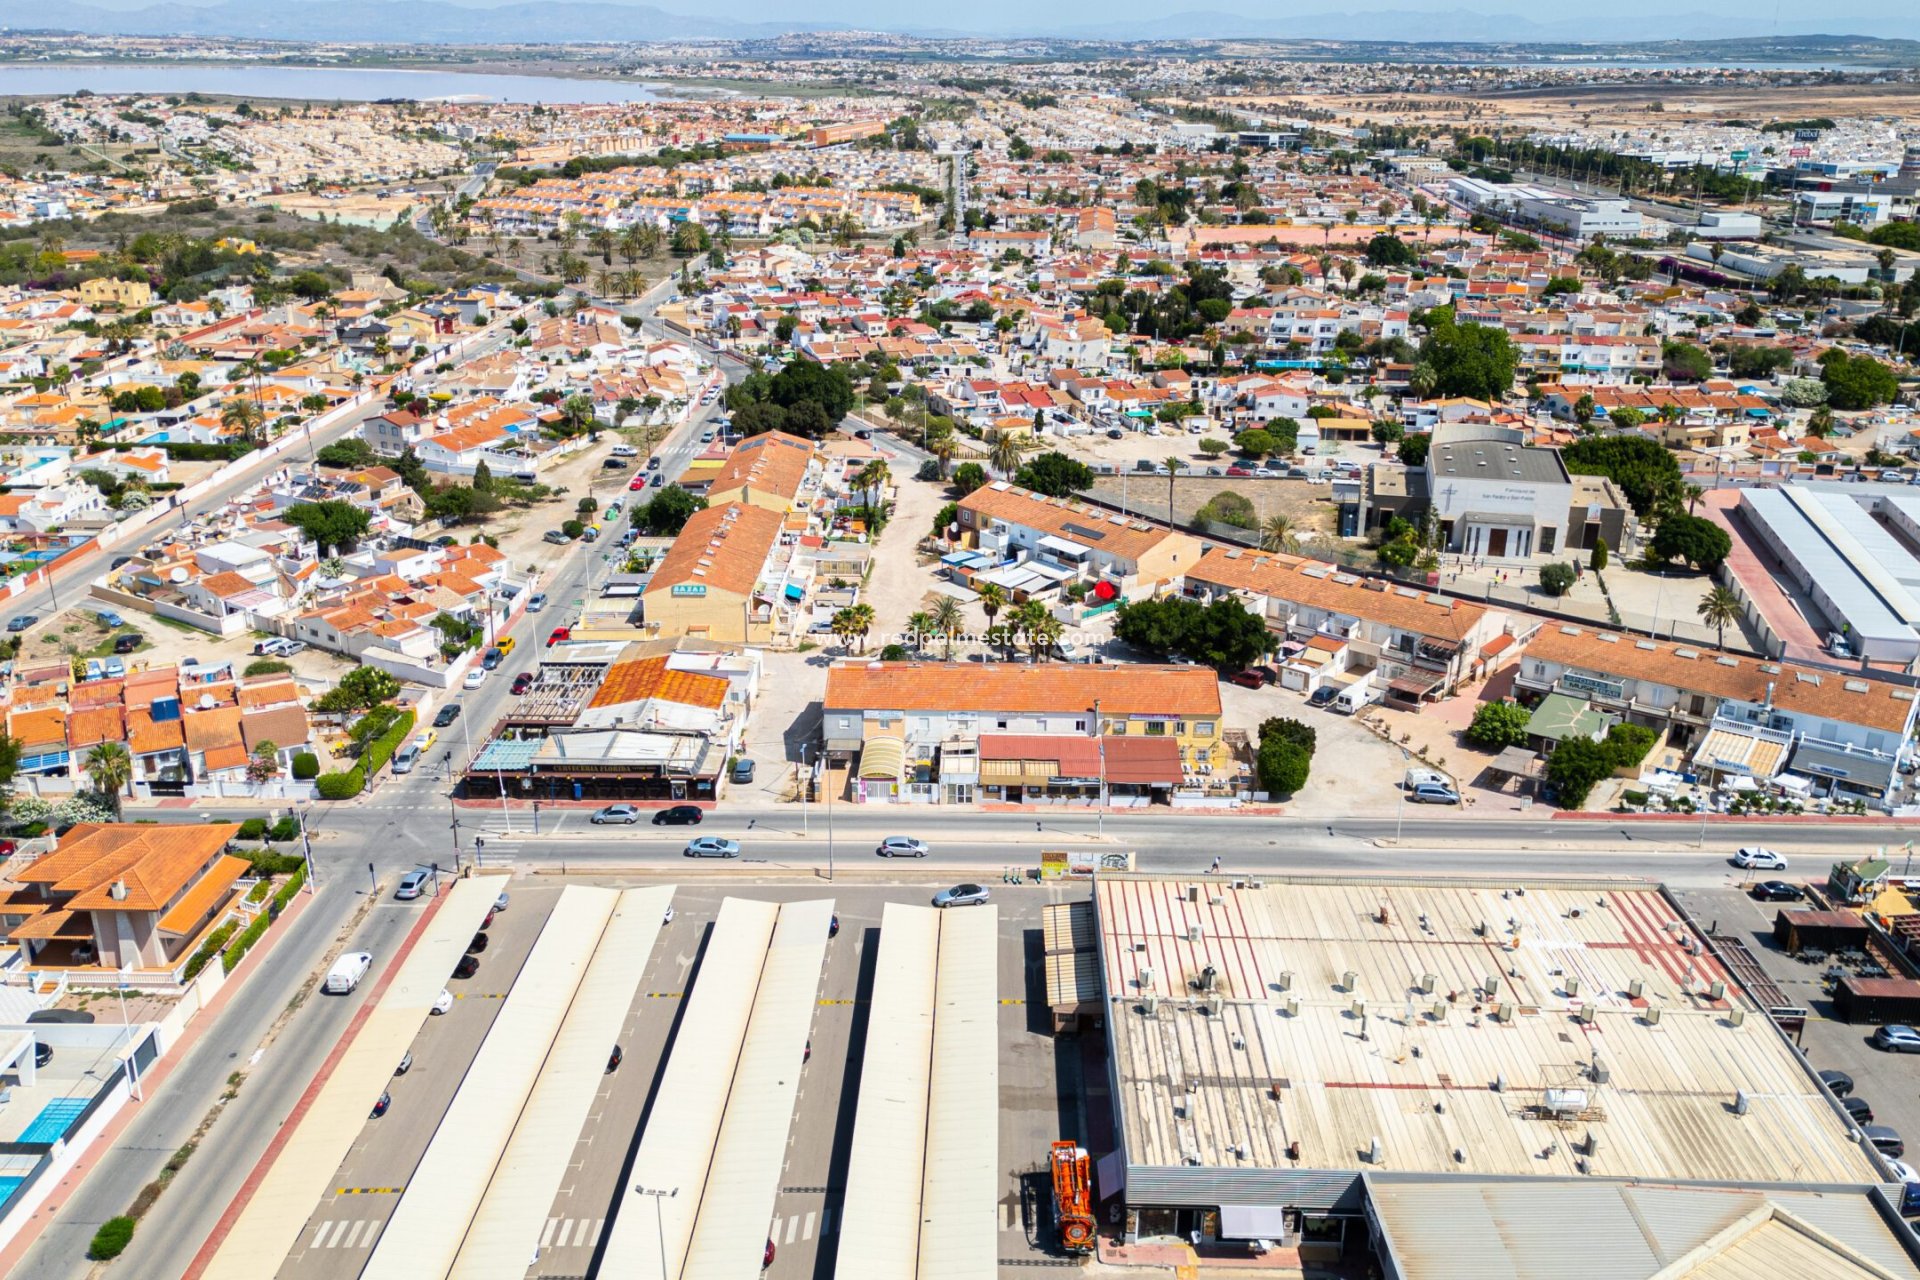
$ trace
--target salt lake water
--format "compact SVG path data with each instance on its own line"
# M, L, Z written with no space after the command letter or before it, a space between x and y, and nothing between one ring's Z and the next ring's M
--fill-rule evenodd
M675 94L640 80L581 79L454 71L230 64L74 63L0 64L0 95L65 95L85 90L104 95L131 94L182 95L194 92L251 99L275 98L354 101L392 99L486 101L508 103L607 103L655 101Z

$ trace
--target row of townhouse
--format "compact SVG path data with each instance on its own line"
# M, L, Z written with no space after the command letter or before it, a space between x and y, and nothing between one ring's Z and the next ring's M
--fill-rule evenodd
M1532 376L1578 384L1616 384L1657 377L1662 365L1661 340L1650 336L1578 336L1570 334L1519 333L1510 337L1516 355L1516 377Z
M96 748L109 743L124 746L132 759L131 789L136 796L180 796L198 783L247 783L249 767L264 768L270 778L288 778L294 756L308 749L310 729L298 688L290 675L237 678L230 667L137 667L123 676L74 681L67 663L18 670L5 693L6 731L20 746L19 780L36 792L79 790L93 785L88 758Z

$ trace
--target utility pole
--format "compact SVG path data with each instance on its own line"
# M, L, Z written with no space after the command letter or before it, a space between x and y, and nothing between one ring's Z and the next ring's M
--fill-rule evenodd
M1099 780L1097 814L1097 835L1104 837L1104 812L1108 799L1108 789L1104 743L1104 736L1101 717L1101 701L1097 698L1093 705L1093 730L1097 746L1099 762Z
M453 796L449 794L450 820L454 858L454 871L457 876L460 869L461 855L458 814L457 807Z
M306 891L310 894L317 894L317 874L312 858L310 840L304 821L304 807L296 807L295 812L299 824L303 855L306 866Z

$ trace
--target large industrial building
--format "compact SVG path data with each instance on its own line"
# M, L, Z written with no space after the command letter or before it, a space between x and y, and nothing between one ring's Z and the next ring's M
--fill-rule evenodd
M1483 213L1514 225L1531 227L1585 242L1597 235L1628 238L1640 237L1644 226L1641 213L1623 198L1590 197L1552 188L1523 183L1497 183L1466 176L1453 176L1448 183L1449 197L1473 213Z
M1907 486L1849 484L1845 486L1791 486L1774 489L1748 489L1741 492L1739 509L1755 536L1776 556L1792 579L1826 615L1827 630L1844 643L1846 653L1872 661L1911 666L1920 656L1920 561L1892 530L1899 529L1910 539L1920 539L1920 498Z
M1501 1211L1489 1196L1599 1205L1631 1217L1627 1185L1716 1191L1724 1225L1789 1192L1835 1197L1885 1217L1892 1172L1865 1146L1801 1057L1657 886L1614 880L1525 885L1493 880L1424 878L1396 883L1332 877L1238 880L1117 874L1100 876L1094 896L1117 1147L1100 1165L1102 1195L1118 1198L1127 1237L1261 1248L1259 1241L1353 1253L1389 1220L1396 1238L1430 1242L1443 1227L1405 1209L1416 1188L1425 1205L1458 1202L1459 1222L1483 1221ZM1400 1268L1401 1275L1538 1274L1489 1266L1483 1270Z

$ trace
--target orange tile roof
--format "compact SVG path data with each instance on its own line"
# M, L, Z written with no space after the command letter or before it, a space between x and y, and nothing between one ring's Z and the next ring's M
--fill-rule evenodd
M1138 517L1126 517L1106 509L1064 499L1052 499L999 481L968 494L958 505L963 517L972 512L971 527L976 530L988 526L987 516L1011 524L1032 528L1128 561L1135 561L1169 538L1191 539L1189 534L1173 534Z
M291 678L280 677L276 678L261 678L242 684L238 690L238 700L240 705L247 710L299 701L298 689Z
M257 750L263 742L271 742L279 747L294 747L306 742L310 733L305 709L297 704L244 713L241 722L241 731L247 749L250 753Z
M217 749L229 747L241 750L240 711L234 707L218 707L208 710L187 712L183 718L185 743L191 751L209 753Z
M13 928L10 932L11 939L92 941L91 919L75 924L78 913L72 910L62 909L45 912Z
M1488 613L1484 606L1403 589L1376 579L1363 579L1334 571L1323 562L1282 555L1235 553L1217 548L1206 553L1187 578L1253 592L1388 625L1425 636L1459 642L1480 625Z
M239 832L238 824L82 824L70 829L54 851L36 860L15 876L19 882L49 884L54 891L75 894L66 905L74 909L158 910L176 894ZM116 880L126 883L126 898L114 899L109 891Z
M204 754L205 769L215 771L243 767L248 763L249 757L244 746L238 742L228 745L221 745L207 749Z
M115 705L74 711L68 720L68 734L70 747L76 752L106 742L125 742L125 728L121 706Z
M674 584L697 584L743 596L752 590L777 540L783 523L782 513L739 503L729 503L695 513L672 544L646 589L646 595L666 594Z
M181 720L155 722L148 710L130 708L127 717L130 750L138 754L157 752L184 746L184 735Z
M738 445L709 484L708 493L718 495L746 488L776 495L790 502L795 498L807 473L815 449L809 441L776 430L748 438Z
M8 733L25 748L66 744L66 712L55 705L26 711L17 711L8 717Z
M250 866L246 859L225 854L159 919L156 928L162 932L180 934L190 933L216 904L230 892L234 883Z
M669 669L667 657L656 657L632 661L616 661L588 704L592 709L653 698L710 709L718 709L723 703L730 683L725 677Z
M1210 669L1190 666L904 662L855 662L838 663L829 668L824 707L834 709L1048 713L1090 709L1098 701L1104 715L1157 715L1216 717L1221 713L1218 677Z

